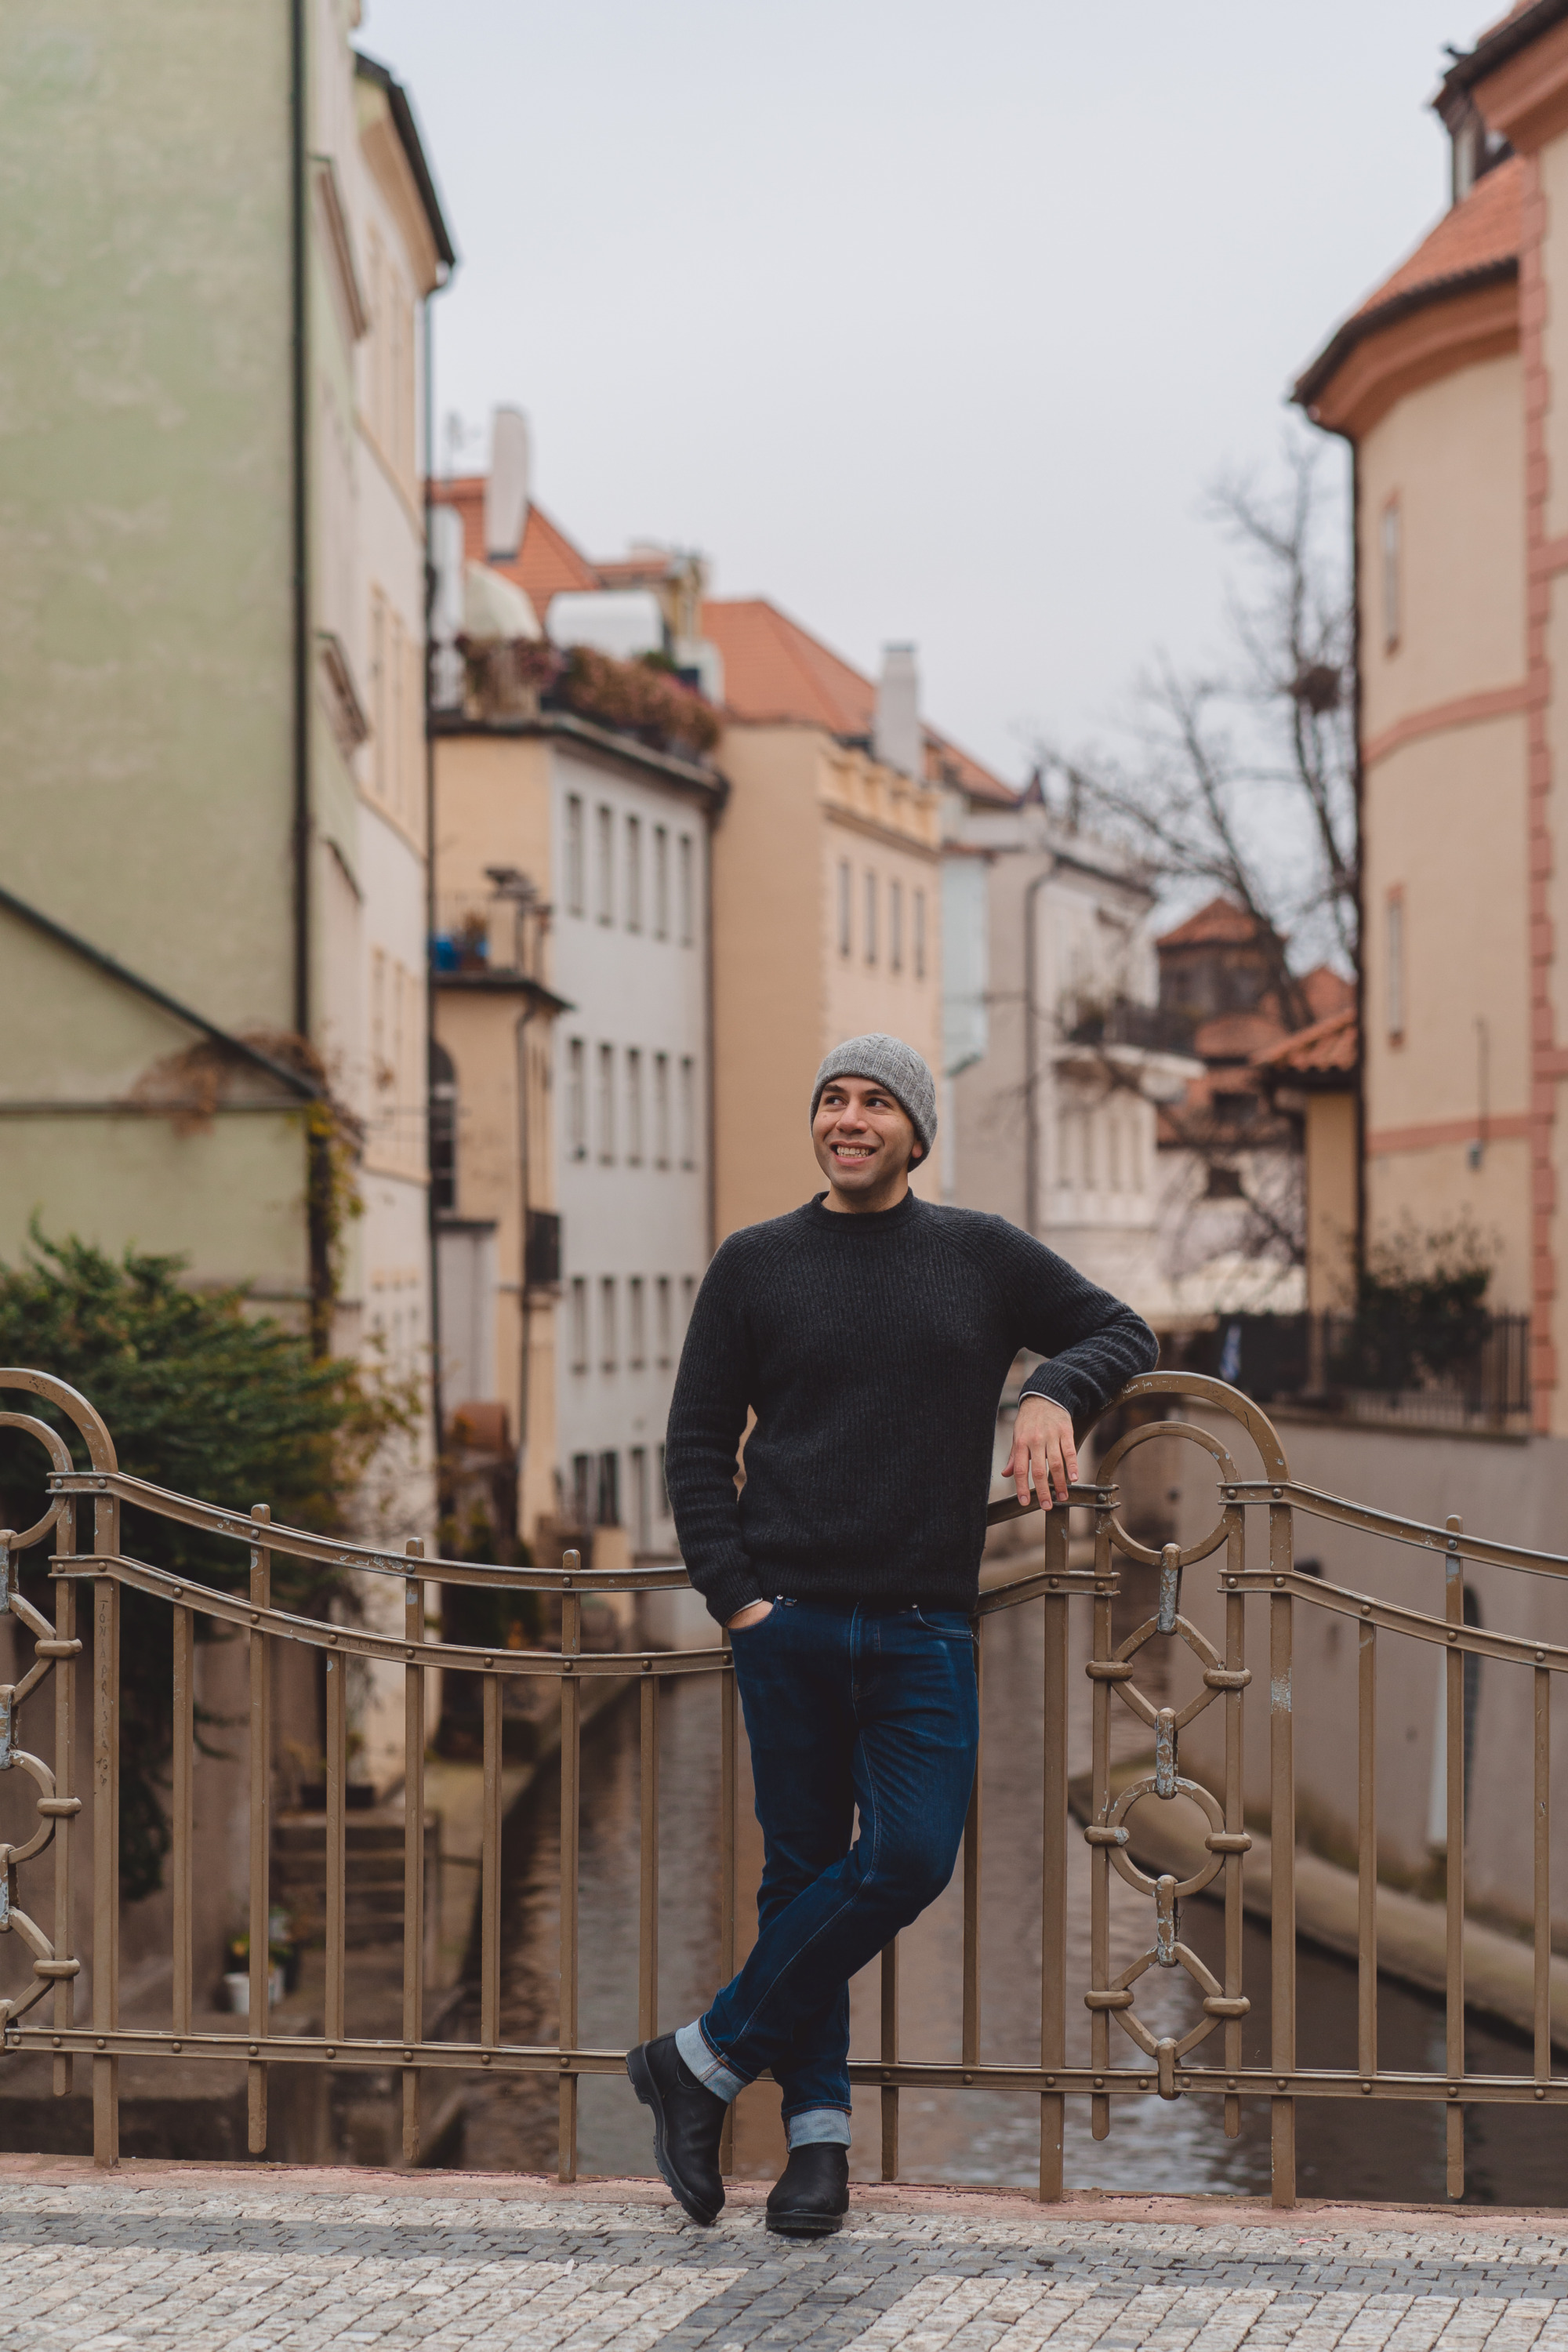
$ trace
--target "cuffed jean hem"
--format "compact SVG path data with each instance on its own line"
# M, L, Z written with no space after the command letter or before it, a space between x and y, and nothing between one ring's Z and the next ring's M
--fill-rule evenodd
M834 2144L848 2147L851 2139L849 2113L846 2110L834 2107L818 2107L798 2111L784 2117L786 2145L790 2150L814 2144Z
M709 2090L727 2103L731 2102L747 2084L748 2078L738 2074L711 2048L699 2020L678 2029L674 2037L678 2053L689 2070Z

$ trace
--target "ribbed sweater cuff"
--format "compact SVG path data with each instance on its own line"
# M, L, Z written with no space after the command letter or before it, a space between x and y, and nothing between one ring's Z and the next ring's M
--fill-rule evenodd
M1075 1392L1078 1384L1070 1371L1058 1370L1048 1362L1038 1366L1023 1385L1019 1392L1020 1397L1037 1395L1057 1402L1076 1415L1079 1409L1079 1400Z
M710 1578L704 1578L700 1587L710 1614L721 1626L741 1610L764 1598L756 1578L749 1568L734 1567L721 1570Z

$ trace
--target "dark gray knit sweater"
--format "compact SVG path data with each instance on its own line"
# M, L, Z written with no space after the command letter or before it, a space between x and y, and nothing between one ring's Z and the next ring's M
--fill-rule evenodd
M757 1598L781 1594L889 1609L913 1605L969 1610L976 1594L1000 1391L1020 1349L1047 1356L1024 1390L1056 1399L1081 1423L1158 1356L1154 1335L1136 1314L1020 1229L998 1216L928 1203L912 1193L885 1213L836 1213L814 1201L790 1214L736 1233L721 1246L703 1278L684 1346L668 1422L666 1477L681 1549L691 1580L721 1622ZM749 1409L755 1411L740 1494L733 1475Z

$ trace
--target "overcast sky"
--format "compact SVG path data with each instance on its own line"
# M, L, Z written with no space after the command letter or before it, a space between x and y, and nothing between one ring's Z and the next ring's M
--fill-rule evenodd
M589 551L609 556L637 536L702 548L722 594L767 594L868 670L889 638L918 642L929 717L1016 781L1034 727L1071 744L1102 733L1152 651L1198 662L1220 646L1230 557L1202 514L1204 488L1225 468L1269 466L1280 446L1288 383L1344 312L1408 249L1446 203L1446 142L1426 105L1448 40L1467 47L1500 0L369 0L359 39L409 86L463 262L437 307L437 410L464 418L472 467L492 404L520 404L532 421L539 499Z

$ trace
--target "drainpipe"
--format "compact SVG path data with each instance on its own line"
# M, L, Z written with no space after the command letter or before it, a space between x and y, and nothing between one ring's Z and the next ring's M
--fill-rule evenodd
M538 1007L531 1001L516 1024L516 1053L520 1168L520 1291L521 1346L518 1433L515 1468L517 1507L521 1509L527 1460L530 1408L531 1316L529 1282L528 1237L530 1209L530 1129L528 1091L527 1032ZM520 1539L528 1540L520 1520Z
M427 1281L429 1300L431 1407L438 1508L440 1473L444 1442L444 1410L440 1346L438 1232L433 1177L428 1162L432 1134L430 1074L432 1050L436 1041L436 992L432 984L432 946L437 931L437 824L436 754L432 723L431 619L437 583L430 559L435 441L433 296L450 284L450 270L424 299L422 323L424 388L423 428L425 562L424 722L425 736L426 906L426 944L425 953L426 1047L425 1082L427 1168L426 1211Z
M1036 1238L1041 1163L1037 1048L1040 1013L1037 997L1037 960L1035 903L1040 888L1054 877L1058 862L1052 853L1048 863L1027 885L1024 898L1025 1059L1026 1129L1024 1229Z
M1366 1161L1366 1073L1368 1037L1365 979L1365 848L1363 829L1363 695L1361 656L1362 603L1362 546L1359 448L1353 440L1350 443L1352 548L1352 654L1353 686L1353 787L1356 818L1356 916L1357 936L1355 982L1358 1050L1354 1095L1356 1169L1354 1273L1358 1292L1364 1269L1367 1232Z
M303 0L289 0L290 77L289 98L291 200L290 212L291 318L290 321L293 635L293 1025L300 1038L309 1038L310 1023L310 551L308 411L306 159L307 69Z
M717 1248L716 1095L715 1065L713 898L713 844L720 811L710 803L706 810L704 894L704 1030L706 1157L706 1225L707 1256L710 1259Z

